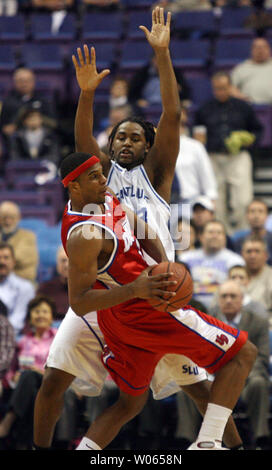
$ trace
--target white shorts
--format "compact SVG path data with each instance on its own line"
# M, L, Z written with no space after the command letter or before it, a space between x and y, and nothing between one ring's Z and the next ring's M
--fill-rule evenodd
M46 364L46 366L62 370L76 377L71 386L75 391L83 395L90 396L98 396L101 392L108 374L101 361L101 355L104 344L104 339L98 325L96 312L89 313L83 317L77 316L70 307L68 311L59 327L56 335L51 345ZM207 374L205 370L200 368L188 358L184 356L172 354L168 354L161 359L157 365L151 384L154 399L162 399L180 391L182 386L188 385L202 381L207 378Z

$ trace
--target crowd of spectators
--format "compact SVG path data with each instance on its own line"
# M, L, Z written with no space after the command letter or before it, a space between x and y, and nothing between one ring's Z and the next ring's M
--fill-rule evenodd
M182 105L180 125L180 152L177 162L172 201L180 206L190 203L190 218L180 217L177 223L176 260L187 265L194 282L194 295L190 305L247 331L251 340L259 349L259 356L240 400L249 420L250 444L255 448L267 448L270 444L270 431L269 427L270 405L269 335L272 328L272 233L269 229L269 205L264 199L254 197L253 165L263 132L263 126L254 109L255 104L272 105L271 89L272 63L271 49L267 37L257 36L258 28L247 58L229 71L214 71L209 75L212 93L197 109L193 101L190 79L181 69L175 69ZM59 325L68 308L68 259L62 247L58 246L53 274L50 279L41 280L38 275L40 256L35 231L20 227L22 217L19 204L1 199L0 215L0 447L24 449L31 446L33 402L41 381L45 357ZM37 77L32 69L23 65L14 70L10 89L3 95L0 119L1 143L1 173L5 174L5 162L49 161L56 170L61 159L73 145L73 122L76 102L56 103L50 94L43 95L37 85ZM120 120L132 114L150 117L150 111L160 106L160 92L155 60L153 56L148 64L131 75L122 75L117 68L112 75L106 98L95 108L95 129L100 146L107 152L107 140L113 126ZM188 398L181 391L173 398L156 404L150 399L135 426L126 427L125 445L141 445L141 436L153 448L162 445L160 437L172 432L169 442L177 440L178 445L194 441L200 421L200 416ZM68 11L79 15L103 8L110 11L125 8L124 0L0 0L0 15L14 15L18 13L41 12L51 13L54 27L58 27ZM78 415L83 415L86 426L96 417L99 411L116 397L117 391L113 383L109 380L101 397L94 399L85 399L68 390L63 415L60 420L55 443L68 449L78 436ZM171 12L219 9L226 7L253 7L255 15L272 6L272 1L244 0L163 0L150 3L150 8L158 4ZM149 418L153 409L160 423ZM169 425L168 407L175 416ZM63 124L69 116L73 117L67 128ZM127 443L128 435L134 443Z

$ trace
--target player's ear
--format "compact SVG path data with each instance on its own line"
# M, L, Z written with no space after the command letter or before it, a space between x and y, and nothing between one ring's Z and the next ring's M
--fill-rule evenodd
M78 181L73 181L69 183L68 187L70 194L79 194L80 189L80 185L79 185Z

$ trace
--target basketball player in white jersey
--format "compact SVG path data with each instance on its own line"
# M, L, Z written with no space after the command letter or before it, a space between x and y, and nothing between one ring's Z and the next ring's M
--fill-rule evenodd
M110 188L117 194L118 198L142 217L159 234L169 260L174 260L174 247L168 227L170 212L169 204L172 184L179 147L180 104L178 90L169 52L170 30L170 13L165 23L163 9L157 7L152 14L152 28L150 33L144 26L140 27L144 32L148 41L155 52L160 80L162 103L162 114L156 132L152 124L136 119L129 119L121 122L113 130L109 140L110 158L101 152L93 135L93 105L95 90L110 70L97 73L94 47L89 54L88 46L84 45L84 54L78 49L78 61L74 55L73 60L79 85L81 90L75 124L75 136L77 151L89 153L99 157ZM43 384L36 401L34 428L34 442L37 447L50 447L55 423L60 412L63 393L70 384L82 394L93 396L100 394L106 377L100 358L102 347L104 341L97 324L96 313L91 312L81 319L70 308L60 327L56 338L50 350ZM163 398L182 389L193 398L201 413L205 412L209 396L209 386L206 373L184 356L167 355L158 363L151 385L154 397L158 399ZM226 427L224 439L227 446L233 448L241 445L241 440L231 417ZM120 421L127 422L136 410L124 410L121 403L117 404L120 408ZM84 443L78 448L87 450ZM191 374L183 371L194 371Z

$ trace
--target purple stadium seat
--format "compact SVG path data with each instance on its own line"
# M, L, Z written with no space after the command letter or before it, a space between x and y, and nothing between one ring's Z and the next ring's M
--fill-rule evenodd
M37 206L41 204L41 205L45 203L45 199L44 194L34 191L30 191L10 190L5 190L0 192L0 201L4 201L7 200L12 201L20 205L22 204L28 206L26 205L31 205L36 204Z
M245 7L237 8L230 8L226 7L222 9L222 14L220 24L220 35L223 39L224 37L233 38L253 38L254 34L254 31L244 26L244 23L247 17L251 14L252 10L253 9Z
M237 38L238 39L219 39L216 43L215 47L215 51L213 61L213 65L216 70L221 69L230 69L242 61L248 58L250 54L251 44L251 39Z
M173 33L175 34L184 31L190 36L188 37L194 37L198 36L199 38L207 35L211 36L216 34L218 31L218 23L217 18L212 9L207 11L186 11L175 13L173 15Z
M63 58L60 46L58 43L41 43L27 42L22 45L21 52L21 59L24 63L24 65L35 70L50 71L62 71L63 67Z
M20 205L21 215L22 213L22 218L37 218L42 219L48 223L50 225L55 225L57 220L56 215L53 208L47 205Z
M128 14L128 19L127 30L126 35L128 40L134 40L138 39L142 40L145 38L144 33L140 28L139 30L139 26L142 25L146 26L150 31L152 22L151 15L152 14L146 15L148 14L144 11L133 11Z
M38 172L44 171L44 167L40 161L8 161L5 165L5 179L8 184L12 184L18 179L22 176L30 175L33 179Z
M195 70L202 69L206 68L210 57L210 40L193 39L187 40L173 39L170 44L170 49L173 63L174 67L186 70L195 69Z
M39 41L48 41L52 40L57 41L70 41L75 39L77 31L76 23L76 19L75 15L71 13L67 13L57 33L52 33L51 29L52 23L52 18L51 14L41 13L43 14L33 13L30 18L30 27L32 38Z
M123 15L121 11L116 12L97 12L89 13L85 14L83 18L82 29L82 39L86 41L95 41L102 40L115 41L120 39L123 32Z
M126 9L143 9L147 10L151 8L154 4L154 0L136 0L138 1L132 0L120 0L121 5Z
M0 72L13 72L16 66L16 61L15 56L16 52L16 48L9 44L1 44L0 47Z
M12 41L13 42L21 42L26 39L27 35L24 16L20 14L12 16L0 16L0 42L5 43Z
M207 77L199 77L195 76L197 77L190 77L190 84L192 104L197 107L201 105L206 101L210 99L213 96L210 77L206 76Z
M121 71L134 71L146 65L150 60L152 56L152 49L149 44L145 41L139 41L125 41L121 46L120 56L119 63L119 67Z

